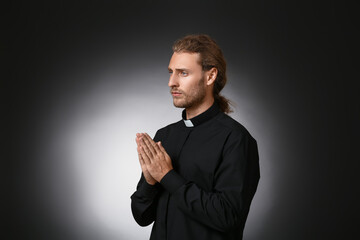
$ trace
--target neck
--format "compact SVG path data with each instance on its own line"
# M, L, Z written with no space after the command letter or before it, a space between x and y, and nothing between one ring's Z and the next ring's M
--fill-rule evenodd
M186 109L186 118L189 119L190 119L199 115L204 112L212 106L214 102L214 98L212 98L207 101L205 101L202 103L196 106L191 107L187 108Z

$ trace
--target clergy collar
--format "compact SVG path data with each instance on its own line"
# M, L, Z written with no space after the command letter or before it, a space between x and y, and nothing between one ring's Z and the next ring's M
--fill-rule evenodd
M184 109L182 113L182 115L183 121L186 127L195 127L212 118L219 112L219 108L217 104L217 103L213 102L215 103L208 109L204 112L188 120L186 118L186 110Z

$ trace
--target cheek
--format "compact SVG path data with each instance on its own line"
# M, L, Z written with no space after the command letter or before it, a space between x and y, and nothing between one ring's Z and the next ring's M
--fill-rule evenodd
M203 80L201 75L197 76L199 75L194 75L188 78L184 81L184 87L188 89L189 90L196 89L203 84Z
M190 93L198 92L199 88L202 87L203 87L204 81L203 82L204 76L200 73L194 73L189 76L181 79L180 84L180 89L182 89L184 93L184 95L191 95Z

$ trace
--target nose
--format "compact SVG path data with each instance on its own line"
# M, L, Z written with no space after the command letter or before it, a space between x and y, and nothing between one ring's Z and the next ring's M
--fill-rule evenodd
M170 75L168 85L171 89L173 87L178 87L179 85L177 76L174 74L174 73Z

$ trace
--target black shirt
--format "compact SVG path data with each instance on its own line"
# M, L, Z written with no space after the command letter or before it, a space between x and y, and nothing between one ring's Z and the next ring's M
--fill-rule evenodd
M259 181L259 165L257 145L256 141L242 125L227 115L219 111L219 108L215 102L207 111L187 121L183 110L183 120L179 121L157 131L153 141L161 141L172 161L174 169L167 173L160 182L153 186L148 184L142 176L137 186L137 191L131 196L133 216L139 225L146 226L154 222L150 240L188 240L192 239L201 240L242 240L243 231L248 212Z

